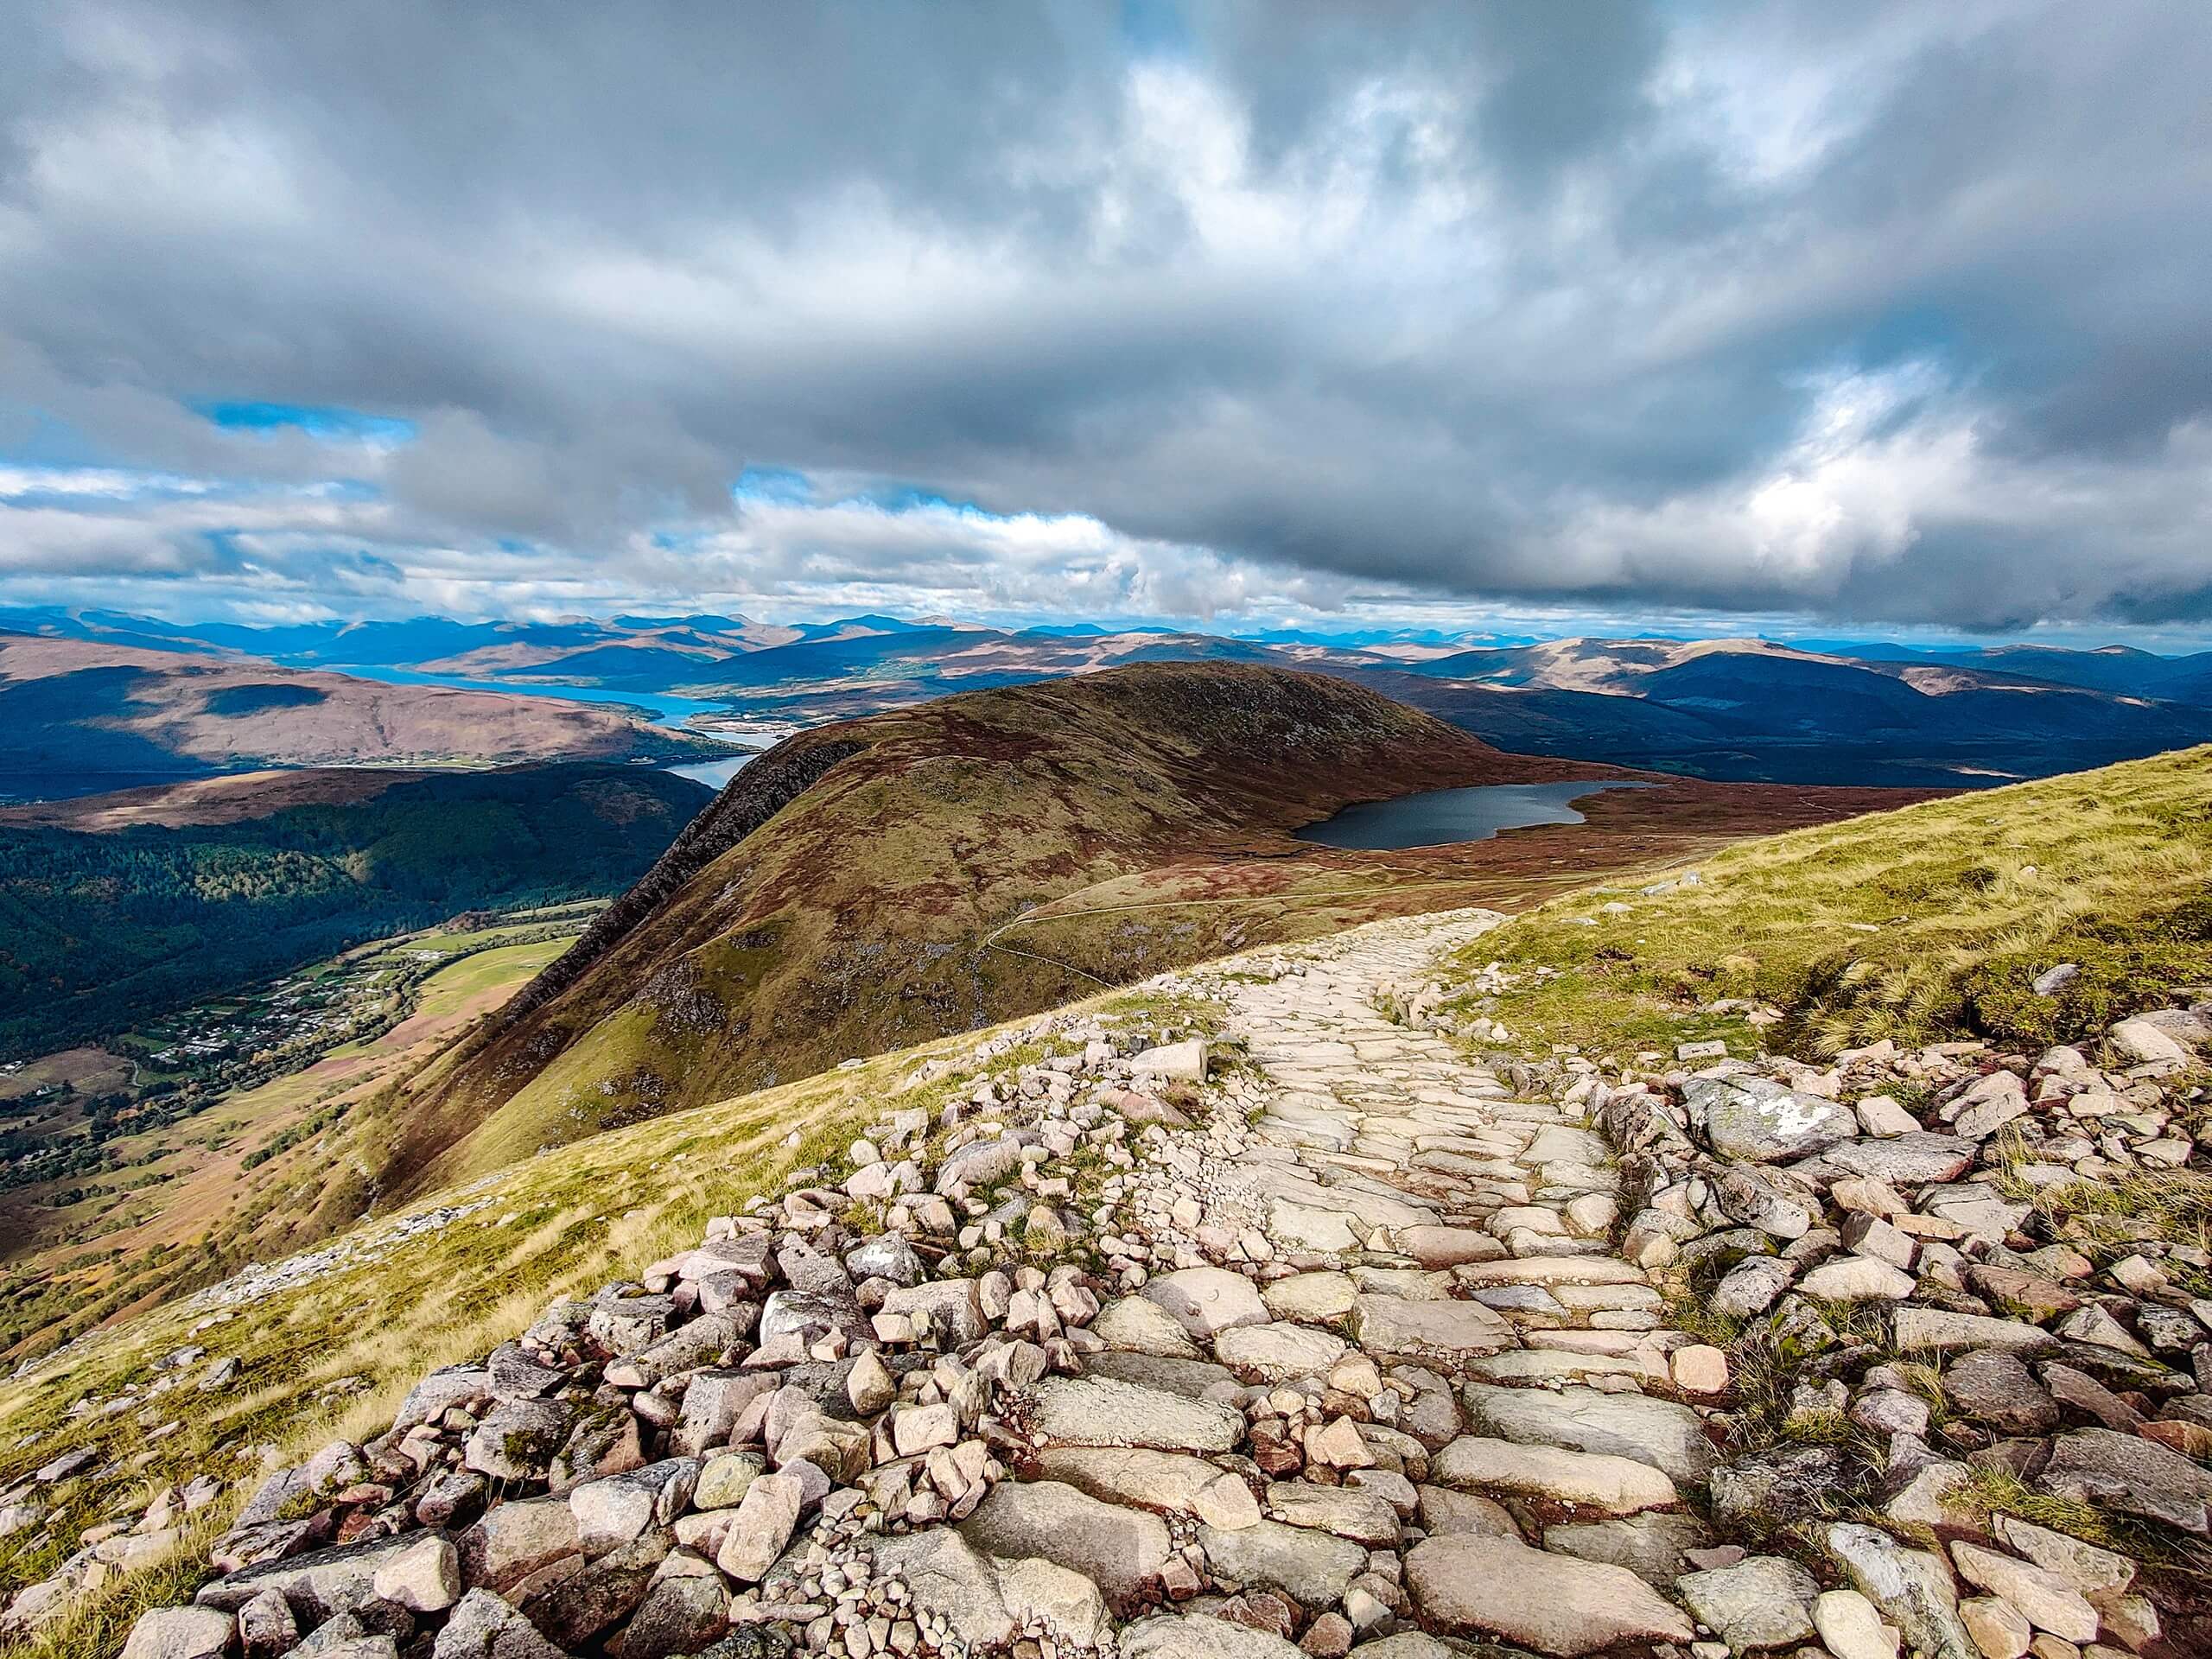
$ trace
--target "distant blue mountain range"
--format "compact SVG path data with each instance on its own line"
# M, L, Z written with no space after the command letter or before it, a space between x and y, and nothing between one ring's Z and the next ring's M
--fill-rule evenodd
M241 653L296 667L391 669L544 695L565 687L721 702L741 715L807 723L877 711L953 691L1039 680L1130 663L1183 660L1242 661L1350 677L1447 719L1502 747L1724 778L1803 782L1989 785L2212 741L2212 653L2167 658L2130 648L1921 647L1887 643L1649 638L1533 641L1453 638L1429 630L1324 635L1286 628L1246 637L1112 623L1051 624L1017 629L874 613L793 626L713 613L478 622L440 619L274 626L180 625L112 612L52 608L0 610L0 630L192 656Z

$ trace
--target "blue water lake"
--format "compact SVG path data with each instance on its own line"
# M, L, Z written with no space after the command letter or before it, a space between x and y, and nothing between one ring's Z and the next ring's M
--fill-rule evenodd
M650 713L653 725L672 729L684 729L690 715L704 714L721 715L729 712L723 703L658 692L611 690L607 688L558 683L518 683L477 680L445 675L390 668L348 666L336 671L390 683L427 684L623 706ZM719 791L756 755L753 751L740 751L714 760L669 766L667 770Z
M728 783L734 775L758 755L746 751L712 761L670 766L666 769L677 775L697 781L718 791Z
M1491 839L1503 830L1548 824L1574 824L1586 821L1571 804L1611 789L1651 787L1649 784L1582 779L1562 782L1514 784L1427 791L1393 799L1353 804L1328 819L1294 831L1295 839L1344 849L1400 849Z

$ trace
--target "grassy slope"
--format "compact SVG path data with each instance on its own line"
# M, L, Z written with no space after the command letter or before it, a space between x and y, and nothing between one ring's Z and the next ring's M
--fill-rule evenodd
M594 1288L697 1240L709 1217L733 1211L842 1146L893 1105L935 1107L976 1074L1005 1075L1043 1052L1019 1046L990 1062L909 1087L920 1061L969 1050L985 1033L960 1038L610 1133L439 1195L407 1213L452 1205L469 1211L443 1229L392 1243L393 1216L346 1235L355 1259L327 1275L236 1309L224 1323L194 1332L211 1310L189 1302L157 1308L0 1385L0 1486L73 1445L98 1444L124 1466L64 1485L54 1533L68 1537L132 1500L142 1508L156 1485L208 1470L232 1480L251 1476L270 1442L303 1453L339 1433L359 1439L387 1425L401 1395L426 1370L480 1353L524 1327L551 1299ZM187 1595L194 1579L185 1565L111 1585L25 1652L37 1659L111 1651L139 1608ZM188 1341L243 1363L240 1382L217 1396L184 1391L137 1411L71 1423L67 1408L86 1392L105 1397L149 1380L151 1361ZM0 1590L45 1575L60 1557L24 1534L0 1543ZM1190 1011L1125 995L1099 1003L1164 1038L1188 1033ZM209 1513L211 1532L251 1487L251 1481ZM156 1440L148 1436L168 1421L181 1427Z
M969 1070L908 1090L920 1061L967 1051L976 1038L954 1039L601 1135L424 1199L410 1214L445 1205L481 1205L449 1227L385 1250L389 1219L357 1229L359 1259L311 1285L278 1292L191 1339L245 1362L244 1385L209 1403L196 1395L177 1434L142 1447L166 1410L67 1424L70 1401L144 1382L150 1361L184 1340L205 1312L188 1306L155 1309L0 1389L1 1484L67 1446L95 1440L130 1459L124 1469L63 1489L71 1525L86 1525L173 1475L242 1465L241 1449L270 1441L301 1453L334 1434L373 1433L411 1382L428 1369L476 1355L521 1328L547 1300L616 1278L696 1237L705 1217L771 1191L893 1106L934 1105ZM1514 996L1505 1014L1524 1031L1613 1049L1683 1035L1686 998L1719 995L1720 981L1818 1011L1821 949L1846 919L1884 930L1856 936L1856 956L1878 965L1859 987L1958 984L1974 976L1977 941L2005 960L2073 956L2106 983L2105 998L2201 975L2202 944L2154 933L2132 969L2100 960L2090 917L2125 912L2155 928L2183 912L2205 880L2212 758L2199 751L1998 792L1938 802L1743 844L1705 861L1706 885L1652 898L1629 893L1632 915L1593 930L1571 925L1612 895L1601 890L1554 902L1478 943L1469 959L1574 964L1561 987ZM179 1599L193 1580L183 1565L113 1585L29 1651L40 1659L111 1649L137 1607ZM1852 1024L1857 1033L1941 1032L1961 1015L1955 996L1866 1001ZM1166 1037L1190 1028L1195 1013L1123 995L1099 1000ZM0 1547L0 1583L25 1582L52 1566L23 1539ZM1926 909L1914 922L1897 922L1906 890ZM992 1068L1003 1071L1035 1056L1016 1048Z
M1740 1022L1694 1014L1697 1004L1733 996L1770 1001L1789 1015L1770 1046L1791 1052L1834 1049L1878 1039L1980 1034L2027 1049L2085 1036L2173 987L2212 981L2212 748L2198 748L1743 843L1701 864L1702 884L1658 894L1585 894L1546 905L1471 954L1514 964L1568 969L1553 984L1516 991L1500 1014L1521 1037L1618 1052L1709 1036L1750 1037ZM2055 997L2035 997L2028 984L2047 968L2070 960L2082 973ZM1606 899L1629 905L1626 914L1605 914Z
M391 1179L409 1191L480 1173L596 1130L1054 1004L1096 988L1094 978L1056 962L978 948L991 930L1071 892L1185 857L1230 861L1306 856L1285 832L1350 802L1434 786L1599 773L1601 769L1502 754L1426 716L1338 680L1227 665L1160 664L1072 681L978 693L805 734L741 775L716 813L794 756L828 744L855 747L762 827L699 864L683 843L670 855L697 863L626 931L601 939L556 995L527 992L513 1023L392 1108ZM1121 964L1131 976L1204 953L1188 947Z
M144 823L92 833L43 826L0 827L0 1053L36 1053L93 1038L328 954L334 949L476 906L613 893L641 874L709 797L701 785L665 772L594 764L412 777L363 798L353 774L314 774L332 783L329 799L303 798L301 775L274 774L266 812L211 823ZM86 822L112 821L88 806Z
M842 944L861 957L861 977L829 981L829 991L868 1015L925 1037L990 1018L995 1006L1031 1007L1255 941L1323 933L1374 915L1475 903L1517 906L1597 870L1630 868L1764 829L1827 820L1887 798L1880 792L1751 788L1688 782L1587 798L1588 823L1520 831L1492 842L1406 853L1351 853L1245 834L1163 867L1067 891L1063 901L1016 912L995 944L960 963L971 1000L940 1006L919 995L870 1005L893 969L850 908L841 913ZM418 1015L359 1056L343 1050L300 1074L127 1148L133 1162L84 1202L59 1211L44 1209L35 1188L11 1206L33 1248L10 1261L9 1320L17 1331L45 1327L56 1341L167 1285L203 1283L251 1258L267 1260L327 1236L369 1207L393 1201L392 1152L426 1133L421 1103L467 1098L448 1086L461 1057L441 1045L513 988L514 976L543 945L517 957L493 952L444 971L425 988ZM618 1007L603 1028L541 1071L524 1109L499 1116L468 1147L474 1175L533 1152L543 1141L587 1133L597 1117L547 1119L527 1108L570 1090L597 1105L595 1067L618 1049L658 1059L652 1009ZM832 838L813 843L774 832L775 850L810 893L834 887L842 870L868 899L901 842L840 821ZM1013 819L1026 834L1038 815L1009 785L1021 782L1020 768L977 766L972 774L988 791L979 817ZM943 758L912 764L916 743L906 743L865 810L887 817L904 811L902 766L942 792ZM1492 775L1550 765L1493 755L1446 734L1451 749ZM480 972L497 976L483 996L442 1018L445 990ZM1096 790L1086 777L1077 795L1049 803L1063 834ZM1366 788L1432 779L1402 770L1361 774ZM443 935L410 941L417 949L482 945L488 939ZM831 1033L817 1065L845 1057L847 1036ZM238 1166L289 1136L264 1166ZM892 935L916 920L892 904ZM912 836L918 858L939 850L926 835ZM1311 817L1313 809L1273 804L1270 810ZM1046 715L1023 700L1016 705L1025 721Z
M1030 910L985 936L994 950L1021 951L1060 962L1107 983L1128 982L1167 963L1192 961L1268 941L1318 938L1380 917L1478 906L1518 912L1599 877L1633 881L1747 838L1893 808L1916 798L1914 791L1717 783L1684 779L1643 789L1592 794L1576 802L1585 823L1526 827L1484 841L1402 849L1357 851L1300 847L1294 856L1189 859L1096 883Z

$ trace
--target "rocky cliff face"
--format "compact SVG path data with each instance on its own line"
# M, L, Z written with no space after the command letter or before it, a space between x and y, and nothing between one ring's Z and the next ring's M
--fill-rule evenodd
M1097 988L1092 972L990 942L994 930L1035 906L1103 880L1187 858L1298 857L1286 832L1351 802L1427 788L1588 773L1599 769L1504 755L1439 721L1339 680L1241 665L1168 664L949 698L920 709L827 728L791 740L748 767L603 923L512 1003L505 1018L398 1113L390 1180L403 1191L486 1167L595 1129L729 1095L1065 1001ZM1135 977L1168 963L1140 957Z

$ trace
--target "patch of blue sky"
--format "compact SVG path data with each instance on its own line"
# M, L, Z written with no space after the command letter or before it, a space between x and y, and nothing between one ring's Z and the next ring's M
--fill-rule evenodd
M1120 32L1125 43L1140 56L1180 57L1189 54L1191 37L1180 7L1173 0L1122 0L1120 10Z
M0 465L16 464L60 467L100 467L114 458L102 452L76 428L37 408L0 401L0 425L18 429L17 437L0 454Z
M1963 333L1955 317L1943 306L1930 304L1887 309L1878 315L1860 332L1857 343L1858 357L1870 367L1886 367L1909 362L1937 362L1948 359L1959 351Z
M404 418L373 415L337 406L322 406L251 400L206 402L194 405L196 411L214 424L227 430L269 436L283 430L296 430L325 443L358 443L388 448L411 441L417 434L415 423Z
M812 480L803 472L790 468L770 467L747 467L732 486L733 498L741 501L754 501L776 505L799 505L810 504L815 497Z
M993 512L971 501L957 501L934 491L909 484L863 492L839 505L862 505L892 514L934 512L949 513L962 518L999 523L1008 522L1007 516Z

